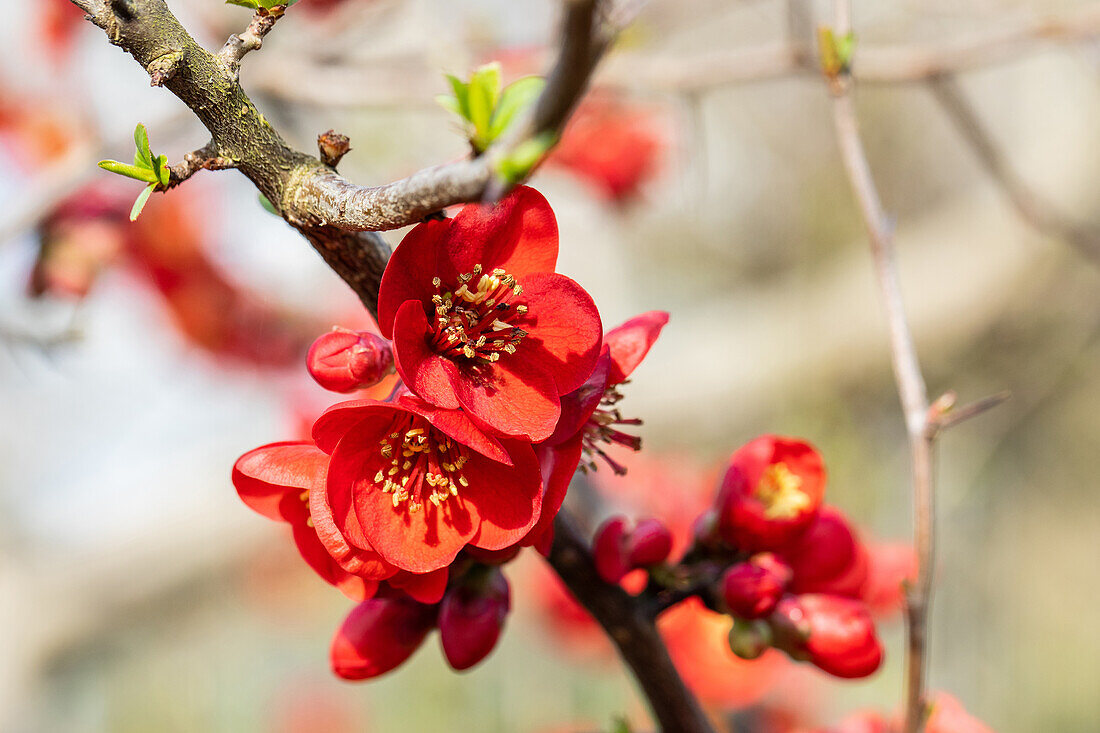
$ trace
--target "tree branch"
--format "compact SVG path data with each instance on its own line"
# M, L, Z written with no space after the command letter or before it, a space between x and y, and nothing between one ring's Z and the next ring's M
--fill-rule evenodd
M269 10L262 8L256 11L248 27L243 33L231 35L217 55L218 57L229 69L235 78L239 78L239 72L241 61L245 55L251 51L260 49L264 38L272 29L277 21L284 14L285 6L279 5Z
M597 572L587 546L576 531L568 514L563 509L554 522L555 535L548 561L578 601L594 616L610 637L642 688L661 730L667 733L713 733L713 729L694 697L686 687L675 668L650 616L638 602L619 587L605 583Z
M185 154L183 161L169 167L170 177L167 189L173 188L188 179L200 170L223 170L235 167L234 161L219 154L212 141L205 146L197 150Z

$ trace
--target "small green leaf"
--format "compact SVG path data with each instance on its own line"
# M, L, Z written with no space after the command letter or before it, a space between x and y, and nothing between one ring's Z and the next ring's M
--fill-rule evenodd
M632 733L632 730L625 716L616 716L613 720L611 731L611 733Z
M151 170L153 167L154 160L150 148L147 131L145 127L142 123L138 123L135 129L134 137L137 151L135 159L135 164L137 164L138 158Z
M518 114L524 110L538 97L545 85L545 79L537 76L529 76L520 79L507 86L502 93L493 114L489 130L490 142L496 140L508 127L514 120Z
M99 167L114 173L138 180L148 183L155 183L159 180L151 168L131 165L112 160L103 160L98 163Z
M167 164L167 156L162 154L156 157L156 171L158 179L161 185L167 187L170 179L170 171Z
M435 97L435 101L446 110L460 117L464 117L459 100L453 96L444 94L440 94Z
M259 202L264 209L270 213L277 216L281 216L269 199L262 194L258 194Z
M551 133L544 133L518 145L512 153L498 162L496 168L498 174L510 183L517 183L525 179L556 142L556 136Z
M473 126L475 135L475 147L482 151L490 141L489 129L491 119L500 95L501 83L501 71L498 62L481 67L474 72L469 85L468 109L469 119Z
M454 97L458 104L459 109L458 113L464 120L469 120L469 85L453 75L448 74L446 77L450 83L454 93Z
M258 4L257 0L226 0L226 4L231 4L235 5L249 8L254 9L258 9Z
M136 221L146 204L150 196L156 187L156 183L152 183L142 190L135 202L129 216L131 222Z

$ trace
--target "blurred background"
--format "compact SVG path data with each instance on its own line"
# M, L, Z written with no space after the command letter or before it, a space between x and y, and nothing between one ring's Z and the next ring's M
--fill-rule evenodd
M606 731L617 714L644 728L648 718L622 668L533 555L510 567L514 611L499 649L471 673L452 674L432 640L406 666L378 681L351 686L328 672L328 640L351 604L306 569L283 531L245 508L228 480L234 458L261 443L297 437L333 398L311 384L301 366L309 341L335 324L362 328L369 322L353 295L296 233L262 208L250 183L235 173L202 173L167 195L155 195L136 225L125 218L141 186L96 169L99 158L128 159L134 124L146 123L153 150L175 161L208 139L188 112L64 0L5 3L0 38L0 629L0 731ZM997 731L1096 731L1100 725L1100 572L1097 537L1100 507L1100 4L1069 0L855 1L857 102L873 171L896 227L905 297L931 393L957 389L963 402L1008 388L1011 402L946 434L940 452L938 588L932 622L930 688L948 690ZM560 149L533 180L559 215L562 270L592 292L609 327L647 309L670 310L670 326L625 390L625 412L643 417L645 446L626 479L596 476L607 507L651 514L673 498L698 511L712 498L714 475L732 450L762 431L799 435L818 445L830 469L829 496L874 539L907 541L910 523L907 448L864 231L836 151L828 93L819 77L796 63L832 7L767 0L650 0L609 58ZM334 127L353 143L340 171L359 183L381 183L465 154L467 145L433 95L446 91L443 71L465 77L474 66L499 58L508 80L546 68L558 4L550 0L301 0L243 66L242 83L265 115L295 147L312 152L317 134ZM828 723L859 707L896 708L901 686L901 625L896 611L882 616L888 663L869 682L840 682L774 658L738 664L724 647L722 620L699 611L663 622L678 665L709 706L742 731ZM247 24L249 11L212 0L171 0L183 24L211 50ZM960 73L930 82L938 63Z

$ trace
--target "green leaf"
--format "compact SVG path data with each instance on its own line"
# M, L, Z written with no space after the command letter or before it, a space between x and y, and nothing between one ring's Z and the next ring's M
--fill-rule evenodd
M170 173L167 163L167 156L162 154L156 157L156 171L158 179L161 185L166 187L169 183Z
M150 196L156 187L156 183L152 183L142 190L135 202L129 216L131 222L136 221L146 204Z
M496 140L508 127L512 123L519 113L523 111L538 97L545 85L545 79L537 76L529 76L520 79L507 86L503 91L493 113L489 130L489 142Z
M257 0L226 0L226 4L231 4L235 5L249 8L254 9L258 9L258 4Z
M259 194L258 196L261 206L267 211L272 214L277 216L281 216L269 199L265 196L263 194Z
M457 101L459 110L458 113L463 119L469 120L469 85L453 75L445 75L452 87L454 94L454 99Z
M280 5L288 7L298 1L296 0L225 0L227 4L231 4L249 8L254 10L262 8L266 10L270 10L275 7Z
M148 183L155 183L159 180L151 168L125 164L118 161L110 160L103 160L98 163L99 168L121 175Z
M469 89L468 107L469 119L473 126L476 138L475 146L482 150L489 144L489 128L491 119L500 95L501 87L501 69L498 62L481 67L475 71L471 78Z
M612 724L611 733L632 733L632 730L625 716L615 716Z
M440 94L435 97L435 101L446 110L460 117L466 118L462 111L460 101L453 96L444 94Z
M556 142L556 136L551 133L544 133L536 137L523 142L508 156L500 160L496 166L497 173L510 183L517 183L525 179Z
M147 131L145 127L142 123L138 123L135 129L134 137L137 151L134 164L138 164L139 157L146 167L152 170L154 166L154 160L150 149Z

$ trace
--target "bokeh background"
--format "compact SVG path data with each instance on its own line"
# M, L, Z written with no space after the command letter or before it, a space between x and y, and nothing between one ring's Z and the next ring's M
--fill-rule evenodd
M146 123L154 151L175 160L208 139L184 108L63 0L4 1L0 51L0 731L537 731L606 730L620 713L644 729L645 711L618 662L563 609L536 555L511 567L514 611L498 651L469 674L452 674L432 639L406 666L379 681L353 686L327 671L327 640L351 604L301 564L286 534L241 505L228 479L233 459L257 444L295 436L332 398L310 384L301 365L306 344L333 324L362 326L366 319L350 292L292 230L263 210L251 185L236 173L201 173L175 192L154 197L136 226L117 220L140 189L95 168L101 157L128 158L134 124ZM930 687L948 690L997 731L1096 731L1100 725L1100 485L1100 43L1099 4L1063 0L855 1L856 55L932 51L1003 38L955 79L1002 163L1001 180L991 176L943 103L923 80L861 84L856 94L871 163L896 229L906 301L931 392L956 389L965 401L1009 388L1011 402L945 435L940 453L938 588L932 620ZM830 470L829 496L876 539L907 539L910 517L905 439L865 237L834 143L828 93L813 72L758 70L776 48L808 38L831 9L818 3L809 22L778 0L650 0L609 60L563 154L533 180L559 214L561 268L592 292L609 326L647 309L669 310L672 322L626 390L629 413L644 416L645 461L620 484L601 477L606 506L641 511L663 496L692 495L702 509L713 489L706 478L734 448L762 431L801 435L821 448ZM443 77L499 57L508 79L545 68L557 7L551 0L301 0L244 65L242 81L264 114L301 150L329 127L350 136L353 148L340 170L357 182L383 182L465 154L465 143L433 96L446 90ZM743 730L766 730L764 719L783 713L807 725L831 722L856 707L895 708L901 685L901 625L895 615L882 620L888 663L871 681L844 683L779 663L709 668L706 651L684 657L687 677L718 688L710 704ZM249 12L211 0L171 0L183 23L210 49L245 26ZM721 627L702 648L723 656Z

